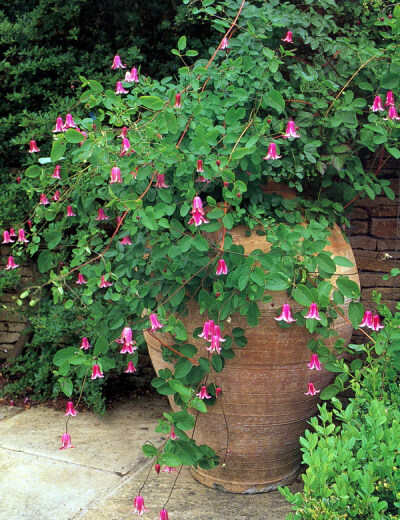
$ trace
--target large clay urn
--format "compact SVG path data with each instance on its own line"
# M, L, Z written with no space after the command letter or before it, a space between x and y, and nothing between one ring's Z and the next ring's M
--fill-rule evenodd
M286 329L280 327L275 318L279 309L288 301L286 292L273 292L273 302L259 304L261 316L257 327L251 328L247 324L245 315L233 314L230 323L225 323L223 334L230 334L233 328L242 327L248 340L247 347L235 349L236 358L225 361L223 372L212 374L208 382L215 381L224 391L205 415L199 412L194 437L199 444L209 444L225 461L213 470L191 469L195 479L207 486L235 493L266 492L288 483L294 479L299 469L301 458L299 439L307 427L307 420L317 412L318 396L305 395L310 379L317 389L322 389L332 382L333 374L323 369L319 371L307 369L311 354L306 344L313 337L306 329L295 324ZM248 237L244 225L230 230L234 243L243 245L246 255L255 249L269 250L264 237L254 232ZM336 225L330 236L330 245L326 250L355 262L353 251ZM189 339L194 329L203 325L206 318L200 315L196 301L188 301L188 315L180 319L186 324ZM146 334L149 353L156 371L169 366L162 358L160 344L154 337ZM353 328L340 316L333 325L339 336L349 342ZM338 268L337 274L344 274L359 283L357 268ZM191 341L199 350L199 355L206 355L205 342L199 338ZM160 340L173 346L173 340L168 334L159 334ZM291 300L293 312L304 308ZM336 338L332 338L327 345L332 347ZM177 409L170 397L171 408ZM225 459L226 448L230 451Z

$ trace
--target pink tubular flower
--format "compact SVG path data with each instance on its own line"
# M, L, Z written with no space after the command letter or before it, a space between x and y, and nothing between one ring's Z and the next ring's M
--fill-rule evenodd
M113 59L113 63L112 64L111 69L117 69L121 68L122 69L126 68L126 65L123 65L122 63L119 55L115 55Z
M223 258L222 258L220 259L219 259L216 272L216 275L220 275L224 274L225 276L228 272L228 269L226 264Z
M52 195L52 200L56 202L60 199L61 194L59 190L56 190L53 196Z
M135 497L134 502L134 513L139 513L137 514L141 515L148 510L145 506L143 497L139 495Z
M221 42L220 45L219 49L222 50L230 49L229 48L229 42L227 37L224 37Z
M151 323L151 331L155 331L163 327L164 326L160 323L156 314L151 314L149 318Z
M60 450L72 448L74 448L71 443L71 437L69 433L64 433L61 439L62 445L60 448Z
M126 155L130 155L133 153L135 153L135 150L131 149L131 146L129 141L127 138L123 138L122 142L121 149L119 156L121 157Z
M125 125L121 130L121 134L116 137L119 137L123 139L127 137L128 128Z
M162 472L169 473L169 474L173 472L176 472L177 471L175 467L165 466L165 467L162 471Z
M67 404L65 416L76 416L78 412L75 410L74 405L72 401L69 401Z
M136 372L136 369L132 361L129 361L127 367L127 369L123 372L126 373L132 373Z
M374 314L372 318L372 324L370 328L374 331L379 331L379 330L384 328L384 325L381 324L379 316L376 314Z
M87 282L83 275L80 273L78 273L78 278L76 282L76 284L86 284Z
M133 67L131 70L131 77L133 82L138 83L139 83L138 73L137 68Z
M69 217L73 217L77 215L73 212L73 210L72 206L68 205L70 206L67 206L67 215L65 216Z
M103 208L99 208L98 212L98 216L94 219L97 221L99 221L108 220L109 218L105 213Z
M49 204L49 202L46 196L46 194L41 194L40 197L39 201L39 205L45 205Z
M15 232L14 228L10 228L10 232L9 233L10 237L15 237L17 236Z
M211 339L209 339L205 340L211 342L210 346L206 347L206 350L210 350L208 351L213 352L215 351L219 354L221 349L220 342L224 342L226 340L225 339L221 337L221 332L220 327L216 325L216 327L215 325L211 334Z
M91 379L93 379L93 380L97 378L103 378L104 376L102 373L98 364L94 364L92 368L92 374Z
M209 221L205 218L205 214L203 209L202 202L200 197L196 196L193 200L191 214L192 216L188 222L189 226L193 224L197 227L203 223L209 223Z
M132 245L132 243L129 237L130 236L125 236L120 242L121 245Z
M116 84L116 89L115 94L119 95L128 93L129 91L124 89L121 81L118 81Z
M400 118L397 113L395 106L390 106L388 110L388 117L383 119L385 120L389 119L392 120L400 120Z
M56 165L54 171L52 175L52 178L59 179L61 178L60 175L61 166L60 165Z
M106 288L111 286L114 285L106 280L105 279L105 275L101 275L101 279L99 287L102 288Z
M317 354L311 354L311 358L309 363L307 365L308 368L311 369L321 370L322 368Z
M374 99L373 105L370 108L373 112L382 111L385 109L382 106L382 101L380 96L376 96Z
M314 301L310 306L308 313L305 315L305 319L315 319L319 321L321 321L321 319L319 316L317 304Z
M133 354L137 347L135 347L130 344L124 342L123 347L120 351L120 354Z
M12 239L9 232L6 229L3 233L3 240L2 244L14 243L14 239L13 241Z
M14 269L20 267L14 261L13 256L8 257L7 267L6 265L5 270Z
M207 387L204 385L203 385L200 390L200 391L195 395L201 399L208 399L212 397L207 393Z
M202 176L199 176L196 180L196 182L203 182L207 183L207 184L211 182L211 181Z
M161 465L157 463L158 464L155 464L154 468L157 474L159 474L161 469Z
M124 79L124 82L129 83L133 82L132 75L131 77L131 73L130 71L126 71Z
M91 346L87 337L83 337L81 343L80 349L88 350Z
M32 221L31 220L27 220L27 224L30 230L31 228L32 230ZM13 236L12 234L11 236Z
M393 106L395 105L393 93L392 91L388 91L386 95L385 107L390 106L390 105Z
M320 392L320 390L316 390L313 383L311 382L309 383L308 384L308 391L304 394L307 395L315 395Z
M29 243L25 235L25 232L22 228L18 230L18 240L16 241L23 243Z
M168 438L169 436L171 440L175 440L180 438L175 434L174 427L175 426L171 426L171 429L169 435L168 433Z
M77 128L77 126L75 123L71 114L67 114L65 120L65 124L63 125L63 129L64 131L70 128Z
M276 145L275 143L270 143L268 149L267 155L262 159L267 160L274 160L279 159L282 157L278 155L277 156Z
M159 188L166 188L170 187L165 183L165 174L157 174L157 180L154 185L154 187Z
M207 341L210 341L215 327L215 324L213 320L209 320L204 323L202 333L197 337L203 338Z
M370 311L365 311L364 314L363 319L360 325L360 327L365 327L371 328L372 326L372 312Z
M168 514L166 510L164 509L163 508L160 512L160 516L159 520L169 520Z
M130 327L125 327L122 331L121 336L122 337L116 340L117 343L123 343L123 349L119 352L122 353L128 353L133 354L134 350L137 350L136 343L133 339L132 330Z
M181 94L179 93L175 95L175 101L174 108L181 108Z
M292 31L288 30L286 34L285 38L284 38L280 40L288 43L292 43Z
M29 145L30 145L30 149L29 149L28 153L33 153L40 152L40 149L39 149L35 140L30 140Z
M299 138L300 136L296 131L298 128L293 120L289 120L289 121L286 128L286 133L282 136L285 138Z
M277 321L284 321L287 323L291 323L296 321L298 320L293 319L292 315L291 314L291 309L289 304L285 303L282 308L282 311L279 317L277 317L273 318Z
M63 132L64 130L63 125L63 121L62 117L58 117L56 121L56 123L55 128L51 131L54 133L59 132Z
M197 161L197 167L196 172L200 173L204 173L203 165L203 161L200 159L198 160Z
M116 167L113 167L111 170L111 177L110 184L118 183L122 183L121 173L120 168Z
M215 392L217 398L221 395L222 391L223 390L219 387L216 387Z

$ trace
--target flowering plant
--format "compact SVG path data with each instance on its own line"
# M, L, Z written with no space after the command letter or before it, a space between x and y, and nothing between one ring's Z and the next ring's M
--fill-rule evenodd
M17 258L22 247L35 256L44 281L23 293L35 300L43 288L50 287L55 304L62 302L67 310L77 305L87 319L82 331L82 344L60 349L53 358L61 386L68 398L76 392L71 374L90 375L94 381L115 367L114 356L126 356L126 373L134 372L146 331L156 338L159 330L174 336L174 347L162 343L165 358L174 363L174 371L162 370L153 383L162 395L173 395L182 411L166 414L157 429L168 436L162 448L144 445L144 453L169 470L182 464L211 468L218 464L218 455L206 445L197 446L187 433L196 423L189 409L205 413L222 391L207 379L212 370L218 373L246 342L243 329L235 328L232 336L224 335L224 324L235 312L247 317L249 326L258 326L259 302L272 298L272 291L284 291L304 309L293 314L287 302L274 318L284 327L301 325L322 339L309 342L312 351L309 368L336 367L335 357L322 341L332 335L331 323L340 314L356 328L362 323L375 331L381 327L378 315L365 318L358 285L346 277L332 278L338 266L351 267L348 259L325 252L333 223L347 224L346 211L357 196L394 195L387 182L378 177L387 153L399 158L396 144L399 128L395 102L400 68L397 54L400 8L395 7L392 18L377 18L375 9L368 11L352 2L320 1L316 9L311 0L285 5L273 0L255 6L242 0L204 1L192 11L211 17L220 36L209 60L192 61L197 53L189 49L183 35L172 52L183 62L176 77L156 81L146 76L145 67L126 66L123 57L115 56L107 66L116 70L113 89L81 76L84 92L75 111L55 121L50 157L34 162L42 142L30 141L31 162L20 185L34 206L13 247ZM271 250L247 253L232 240L231 229L244 224L249 232L264 235ZM206 340L204 353L192 345L183 321L188 301L195 299L199 305L198 328L192 333ZM267 179L286 183L297 191L297 198L288 200L259 188ZM339 377L323 396L328 398L343 388L345 377ZM146 510L140 492L134 503L138 513ZM371 170L365 168L367 157L377 153ZM9 256L7 269L15 269L19 259ZM347 317L341 307L345 299L352 300ZM319 391L310 380L306 394L314 395ZM63 437L63 449L71 446L71 438ZM3 243L13 242L7 229ZM346 372L342 362L336 371Z

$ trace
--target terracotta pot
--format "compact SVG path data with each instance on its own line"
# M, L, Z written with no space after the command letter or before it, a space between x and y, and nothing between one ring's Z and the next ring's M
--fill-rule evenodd
M281 328L275 318L279 309L287 300L286 291L272 293L274 302L259 303L261 316L257 328L247 326L246 317L236 314L231 317L231 322L224 324L223 334L230 334L233 328L242 327L248 340L247 347L235 349L236 358L226 361L222 373L212 373L207 383L213 381L221 387L223 392L206 414L198 414L194 437L199 444L208 443L224 460L227 447L230 451L224 463L212 470L192 469L194 478L207 486L235 493L265 492L288 483L294 479L299 469L301 458L299 439L306 429L308 419L317 412L318 396L305 395L310 377L317 389L322 389L332 382L333 374L325 370L311 372L307 367L311 355L306 343L313 337L307 330L294 324L288 329ZM243 246L247 254L256 249L269 250L265 238L253 232L250 237L245 235L246 227L240 226L229 231L234 242ZM337 225L332 231L329 250L336 255L344 256L356 263L351 249ZM187 329L189 339L196 327L202 326L206 318L200 315L195 300L188 303L188 315L182 319ZM162 358L159 341L146 334L150 356L156 371L169 366ZM339 336L349 342L353 328L340 316L333 325ZM357 268L338 268L337 274L344 274L359 283ZM205 342L200 339L190 340L199 350L199 355L205 355ZM174 344L172 338L166 334L160 334L160 339L167 344ZM293 301L291 305L294 312L304 308ZM336 338L331 338L326 344L333 346ZM173 400L170 396L171 407L176 410Z

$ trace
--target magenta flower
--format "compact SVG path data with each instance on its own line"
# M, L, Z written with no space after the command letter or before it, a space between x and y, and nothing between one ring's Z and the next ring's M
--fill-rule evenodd
M374 331L379 331L379 330L384 328L384 325L381 324L379 316L376 314L374 314L372 318L372 324L370 328Z
M83 275L80 273L78 273L78 278L76 282L76 284L86 284L87 282Z
M128 139L127 138L123 138L122 142L121 149L119 156L121 157L126 155L130 155L133 153L135 153L135 150L130 148L130 143Z
M52 178L59 179L61 178L60 175L61 166L60 165L56 165L54 171L52 175Z
M80 349L88 350L91 346L87 337L83 337L81 341Z
M121 131L121 134L116 137L119 137L123 139L127 137L128 128L125 126L124 126Z
M304 316L306 320L307 319L315 319L319 321L321 321L321 319L319 316L317 304L314 301L310 306L308 313Z
M123 65L122 63L119 55L115 55L113 59L113 63L112 64L111 69L117 69L122 68L120 69L126 68L126 65Z
M99 221L108 220L109 218L105 213L103 208L99 208L98 212L98 216L94 219L97 221Z
M121 173L120 168L116 167L113 167L111 170L111 177L110 184L118 183L122 183Z
M132 361L129 361L127 367L127 369L123 372L126 373L132 373L136 372L136 369Z
M77 215L73 212L73 210L72 206L68 205L70 206L67 206L67 215L65 216L69 217L73 217Z
M392 91L388 91L386 95L385 107L390 105L394 106L395 105L393 93Z
M125 354L125 353L129 354L133 354L137 347L135 347L131 344L127 343L124 342L123 347L120 351L120 354Z
M157 474L159 474L161 469L161 465L157 463L154 467Z
M114 285L106 280L105 279L105 275L101 275L101 279L99 287L102 288L106 288L111 286Z
M132 243L129 237L130 236L125 236L120 242L121 245L132 245Z
M67 404L65 416L76 416L78 412L75 410L74 405L72 401L69 401Z
M162 472L169 473L169 474L173 472L176 472L177 471L175 467L165 466L165 467L162 471Z
M165 174L157 174L157 180L154 185L154 187L159 188L166 188L170 187L165 183Z
M224 37L221 42L220 45L220 50L224 50L229 49L229 42L227 37Z
M168 514L166 510L164 509L163 508L160 512L160 516L159 520L169 520Z
M8 257L7 267L6 265L5 270L14 269L20 267L14 261L13 256Z
M46 196L46 194L41 194L40 197L39 201L39 205L45 205L49 204L49 202Z
M311 382L309 382L308 385L308 391L304 394L307 395L315 395L320 392L320 390L316 390L313 383Z
M15 232L14 228L10 228L10 232L9 233L10 237L15 237L17 236Z
M278 155L277 156L276 145L275 143L270 143L269 146L267 154L265 157L262 158L265 160L274 160L279 159L282 157Z
M292 43L292 31L288 30L286 34L285 38L284 38L280 40L288 43Z
M311 369L321 370L322 368L317 354L311 354L311 358L309 363L307 365L308 368Z
M200 391L195 395L201 399L208 399L212 397L207 393L207 389L205 385L203 385L200 390Z
M204 323L202 333L197 337L203 338L207 341L211 341L211 339L215 326L214 322L213 320L209 320Z
M219 387L216 387L215 392L217 398L221 395L222 391L223 390Z
M205 214L203 208L202 202L200 197L196 196L193 200L191 214L192 216L188 222L189 226L193 224L197 227L203 223L209 223L209 221L205 218Z
M200 173L204 173L203 165L203 161L200 159L198 160L197 161L197 167L196 172Z
M52 200L56 202L60 199L61 194L59 190L56 190L53 196L52 195Z
M60 117L58 117L56 121L56 123L55 128L51 131L54 133L58 132L62 132L64 131L63 124L63 119Z
M181 108L181 95L179 92L175 97L175 101L174 108Z
M370 311L365 311L364 314L363 319L360 325L360 327L365 327L371 328L372 326L372 312Z
M376 96L374 99L373 105L370 108L373 112L382 111L385 109L382 106L382 101L380 96Z
M160 323L156 314L151 314L149 318L151 323L151 331L155 331L163 327L164 326Z
M390 119L391 120L400 120L400 118L397 113L395 106L390 106L388 110L388 118L384 118L384 120Z
M3 233L3 244L14 243L14 239L13 241L12 239L9 232L6 229Z
M171 426L171 429L169 435L168 433L168 438L169 436L171 440L175 440L180 438L175 434L174 427L175 426Z
M225 340L223 337L222 339L220 327L216 325L216 327L215 325L211 334L211 339L207 339L206 341L211 342L210 346L206 347L206 350L210 350L208 351L213 352L215 351L219 354L221 349L220 342L224 342Z
M30 140L29 145L30 145L30 149L29 149L28 153L33 153L40 152L40 149L39 149L35 140Z
M92 374L91 379L93 379L93 380L97 378L103 378L104 376L102 373L98 364L94 364L92 368Z
M64 131L70 128L78 128L73 119L73 117L71 114L67 114L65 119L65 123L63 126Z
M148 511L145 506L143 497L139 495L135 497L134 502L134 513L139 513L137 514L142 515L144 511L145 512Z
M61 439L62 445L60 448L60 450L72 448L74 448L71 443L71 437L69 433L64 433Z
M18 230L18 240L16 241L23 243L29 243L29 242L25 235L25 232L22 228Z
M288 138L299 138L300 136L296 131L298 128L293 120L289 120L289 121L286 128L286 133L281 137Z
M31 220L27 220L26 222L30 230L31 228L32 230L32 221Z
M216 273L216 275L220 275L224 274L225 276L228 272L228 269L226 264L223 258L221 258L218 262Z
M207 183L207 184L211 182L211 181L200 175L196 180L196 182L202 182Z
M138 83L139 83L138 73L137 68L133 67L131 70L131 77L133 82Z
M128 93L129 91L124 89L121 81L118 81L116 84L116 89L115 94L119 95Z
M291 323L296 321L298 320L293 319L292 315L291 314L291 309L289 304L285 303L282 308L282 311L279 317L277 317L273 318L277 321L284 321L287 323Z
M133 82L133 77L132 79L131 73L130 71L126 71L124 79L124 82L130 83Z

